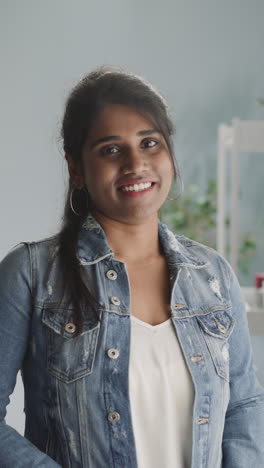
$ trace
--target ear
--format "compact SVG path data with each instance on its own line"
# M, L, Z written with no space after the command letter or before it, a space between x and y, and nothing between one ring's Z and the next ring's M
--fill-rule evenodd
M83 175L82 175L80 166L75 163L71 155L69 154L65 154L65 158L67 162L69 174L71 181L73 186L80 189L81 188L84 186Z

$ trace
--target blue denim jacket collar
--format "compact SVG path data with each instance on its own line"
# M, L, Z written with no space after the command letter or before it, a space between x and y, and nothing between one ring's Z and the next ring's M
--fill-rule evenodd
M114 253L108 244L106 236L101 226L90 213L83 224L79 234L77 249L77 253L80 263L84 265L89 265L94 264L108 257L113 257ZM210 264L208 262L193 256L188 250L188 246L194 245L192 241L182 236L176 236L169 230L167 226L159 221L158 228L161 245L170 265L185 266L196 268L202 268Z

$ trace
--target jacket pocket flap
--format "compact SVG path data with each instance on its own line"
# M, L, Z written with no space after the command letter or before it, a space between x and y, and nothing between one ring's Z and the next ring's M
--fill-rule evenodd
M205 315L197 316L197 320L204 331L208 334L214 337L221 339L227 339L232 332L234 327L235 321L229 313L225 310L216 310Z
M90 321L84 321L83 330L81 334L77 336L75 334L75 325L73 320L74 314L74 310L44 308L42 314L42 321L47 327L47 367L50 374L63 382L68 384L92 373L95 357L100 326L100 322Z
M72 339L75 335L75 328L74 319L75 315L74 310L69 309L57 308L58 309L48 307L43 309L42 314L42 322L57 333L67 339ZM83 325L83 329L81 335L82 335L99 327L99 322L95 320L91 319L85 319Z

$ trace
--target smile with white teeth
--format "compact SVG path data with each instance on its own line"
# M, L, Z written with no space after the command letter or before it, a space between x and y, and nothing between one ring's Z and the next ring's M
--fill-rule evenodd
M152 184L151 182L147 182L145 183L136 184L132 185L126 186L121 187L121 190L124 191L134 191L136 192L144 190L150 187Z

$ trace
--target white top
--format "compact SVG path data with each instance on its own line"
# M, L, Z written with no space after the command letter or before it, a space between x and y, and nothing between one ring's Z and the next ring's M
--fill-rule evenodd
M131 315L131 343L129 369L129 387L133 427L137 454L138 468L191 468L192 437L192 414L194 398L194 390L192 381L181 350L171 318L160 324L153 326Z

